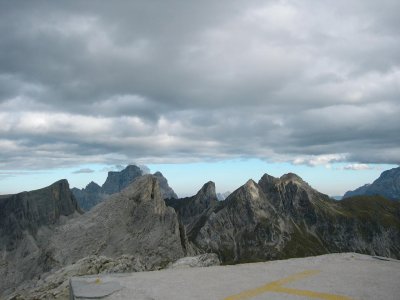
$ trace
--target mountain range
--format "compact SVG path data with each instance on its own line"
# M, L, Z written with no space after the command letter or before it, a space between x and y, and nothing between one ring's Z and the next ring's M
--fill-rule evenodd
M101 186L92 181L84 189L72 188L72 192L76 198L79 205L82 210L87 211L99 203L112 194L120 192L130 184L137 178L145 174L137 165L128 165L126 168L120 171L109 171L107 178L103 185ZM153 175L158 178L163 198L178 198L176 194L168 184L168 182L161 172L157 172Z
M131 171L113 173L101 188L104 197L88 211L83 213L66 180L61 180L46 188L34 191L0 197L0 279L0 297L8 296L14 299L50 299L66 297L68 277L76 275L93 274L104 272L126 272L161 269L182 257L214 252L224 264L228 264L300 257L336 252L356 252L396 258L400 258L400 202L391 201L381 196L354 196L341 201L336 201L317 191L296 174L289 173L278 178L265 174L257 182L251 179L233 192L224 201L218 201L214 182L206 182L196 195L182 199L166 196L173 195L161 173L134 176L136 168L128 166ZM132 180L120 179L127 174Z
M400 201L400 166L383 172L372 184L366 184L352 191L349 191L344 194L343 198L347 198L352 196L361 195L380 195L391 200Z

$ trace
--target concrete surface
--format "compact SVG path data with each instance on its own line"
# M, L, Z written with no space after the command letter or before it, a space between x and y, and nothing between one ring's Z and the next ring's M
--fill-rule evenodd
M332 300L371 299L400 300L400 261L391 259L373 257L354 253L344 253L260 263L246 264L230 266L218 266L203 268L177 269L125 274L106 274L98 276L88 276L72 278L70 282L71 294L71 299L124 299L151 300L172 299L176 300L201 299L213 299L228 300L251 299L257 300L266 299L272 300L283 299L323 299Z

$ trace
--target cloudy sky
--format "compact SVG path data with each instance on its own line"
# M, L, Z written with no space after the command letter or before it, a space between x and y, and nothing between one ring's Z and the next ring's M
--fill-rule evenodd
M211 179L216 172L223 188L233 188L223 181L224 175L236 172L248 177L270 169L278 175L292 170L314 181L310 183L328 193L340 193L366 180L373 180L382 170L400 165L400 4L399 0L275 1L10 1L0 1L0 193L9 193L40 186L57 175L71 180L73 185L82 187L92 179L104 180L107 168L134 163L149 165L151 170L161 169L180 193L190 193L191 183L180 184L179 179L198 171ZM346 178L346 185L329 186L326 182L338 182L340 178ZM325 180L319 182L323 170Z

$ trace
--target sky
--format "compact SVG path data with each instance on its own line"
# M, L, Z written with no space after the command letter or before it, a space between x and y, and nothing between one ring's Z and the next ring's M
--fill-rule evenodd
M382 171L400 165L400 2L396 0L278 1L43 1L0 1L0 194L13 193L45 186L61 178L67 178L72 186L83 187L92 180L103 183L109 170L116 170L131 163L146 165L153 171L162 171L178 194L186 196L197 191L205 181L214 180L221 192L235 189L249 178L257 180L265 173L277 176L294 171L320 191L332 195L338 195L375 179Z

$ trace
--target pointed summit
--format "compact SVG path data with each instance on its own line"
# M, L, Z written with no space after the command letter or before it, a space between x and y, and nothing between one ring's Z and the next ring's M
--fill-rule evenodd
M87 192L92 192L90 193L96 192L97 192L97 193L101 191L101 187L96 183L92 181L85 187L87 188L85 188Z
M177 199L178 197L172 188L169 186L168 181L163 175L161 172L158 171L154 173L154 176L158 179L162 196L163 199L169 199L174 198L172 199Z
M205 183L196 195L196 197L209 201L217 198L216 192L215 183L211 181L210 181L206 183Z
M166 201L167 205L173 207L181 218L182 222L186 225L192 222L204 214L210 209L216 206L218 202L217 195L216 196L215 182L210 181L205 183L195 196L185 198L181 199L167 199Z
M143 171L139 167L135 165L128 165L125 169L119 172L117 171L112 171L108 172L108 176L105 182L102 187L103 192L107 194L111 194L119 192L130 184L135 179L143 175Z
M280 180L284 182L288 182L290 181L296 183L302 184L306 183L301 177L294 173L289 173L282 175L280 178Z

